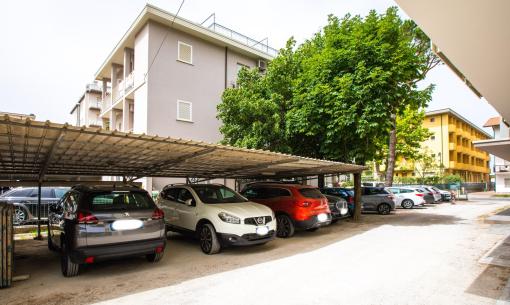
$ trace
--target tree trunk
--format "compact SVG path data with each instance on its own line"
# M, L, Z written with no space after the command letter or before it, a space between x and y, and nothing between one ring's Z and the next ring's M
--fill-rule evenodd
M325 178L324 174L320 174L319 176L318 174L318 187L320 188L324 188L325 186Z
M375 162L375 167L376 181L380 181L382 176L380 168L380 164L377 162Z
M396 116L395 114L391 114L391 129L389 137L388 155L388 159L386 171L386 183L385 181L386 186L392 186L393 182L393 178L395 165L396 145L397 138L396 137Z

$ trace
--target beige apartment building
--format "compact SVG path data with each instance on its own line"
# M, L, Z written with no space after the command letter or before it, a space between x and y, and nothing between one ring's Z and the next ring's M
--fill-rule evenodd
M456 174L460 175L465 182L489 182L490 166L490 158L488 153L479 149L474 146L473 142L481 140L492 139L491 135L448 107L447 109L436 110L427 112L423 122L423 126L429 129L432 134L426 141L422 143L422 149L431 155L436 160L436 166L427 169L419 168L423 165L418 162L414 161L399 160L395 173L396 177L403 177L424 176Z
M278 52L266 44L238 33L215 22L208 25L195 23L174 15L151 5L146 5L142 11L100 67L95 76L95 81L100 84L99 88L88 87L83 97L73 110L78 125L100 125L106 129L127 132L153 134L216 143L222 139L219 129L220 121L216 118L217 106L221 101L221 95L226 88L235 86L238 72L242 67L253 68L258 67L262 73L268 63ZM168 180L157 178L146 180L146 189L160 189Z

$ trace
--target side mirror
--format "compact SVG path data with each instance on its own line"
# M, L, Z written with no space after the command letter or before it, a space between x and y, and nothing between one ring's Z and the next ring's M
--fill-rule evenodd
M189 206L193 206L195 202L194 199L187 199L185 202L186 205Z

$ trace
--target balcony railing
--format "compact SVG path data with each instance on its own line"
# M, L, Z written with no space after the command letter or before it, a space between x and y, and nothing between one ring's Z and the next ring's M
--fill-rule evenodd
M94 110L101 110L102 108L102 101L92 101L90 102L89 103L89 109Z
M256 49L269 55L274 57L278 54L278 50L275 49L266 44L261 41L257 41L226 27L214 22L208 26L208 30L209 29L217 33L244 44L249 47Z
M118 99L122 97L131 90L134 86L134 71L132 71L127 77L120 82L119 82L117 86L113 87L112 92L112 103L115 103Z

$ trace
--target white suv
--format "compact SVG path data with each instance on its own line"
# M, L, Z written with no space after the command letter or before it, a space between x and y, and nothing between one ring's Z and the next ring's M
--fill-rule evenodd
M235 245L242 245L263 244L275 238L276 226L275 215L271 209L263 205L251 202L231 189L219 184L179 184L165 186L157 198L157 203L164 212L167 230L183 233L192 233L199 238L202 251L207 254L213 254L219 252L222 246Z

